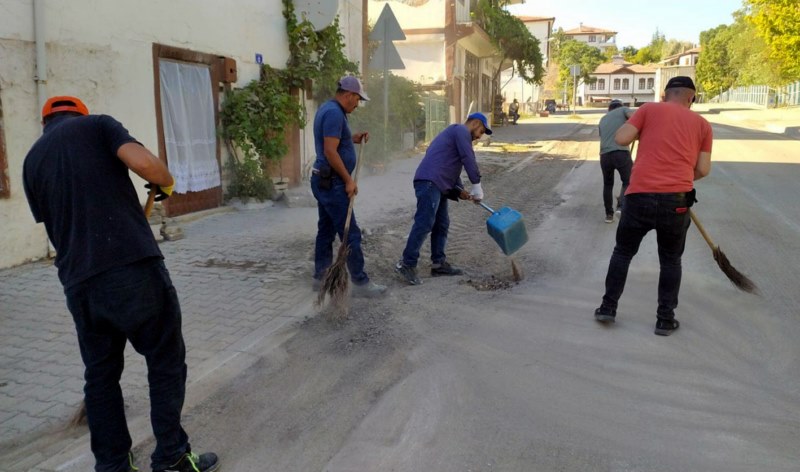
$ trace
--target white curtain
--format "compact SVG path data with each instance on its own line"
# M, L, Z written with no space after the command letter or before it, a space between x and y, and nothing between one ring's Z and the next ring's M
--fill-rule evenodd
M221 184L219 168L216 156L216 132L214 118L214 108L209 66L196 65L159 60L162 113L167 154L168 167L175 179L174 191L179 193L194 192L216 187Z

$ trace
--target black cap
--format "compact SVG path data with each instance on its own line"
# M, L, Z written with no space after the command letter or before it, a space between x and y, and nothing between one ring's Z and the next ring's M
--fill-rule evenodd
M623 104L620 99L615 99L610 101L608 107L608 111L611 111L615 109L623 106Z
M691 78L686 76L677 76L670 79L666 85L665 90L672 88L688 88L694 90L696 90L695 86Z

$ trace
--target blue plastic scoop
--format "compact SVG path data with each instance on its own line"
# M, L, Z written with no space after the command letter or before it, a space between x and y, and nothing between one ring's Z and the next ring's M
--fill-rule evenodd
M522 247L528 240L527 232L521 214L517 211L508 207L503 207L498 211L496 211L482 202L476 202L481 206L492 214L486 221L488 234L496 241L502 251L507 255L511 255Z

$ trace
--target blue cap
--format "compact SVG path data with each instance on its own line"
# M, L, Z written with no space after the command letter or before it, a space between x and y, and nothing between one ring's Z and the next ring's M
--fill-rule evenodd
M339 89L340 89L358 94L361 99L368 101L370 100L364 89L362 82L357 78L353 76L346 76L341 78L338 84Z
M489 128L488 121L485 115L481 113L477 112L471 114L467 117L467 121L475 119L479 120L484 126L485 130L485 134L490 135L492 134L492 130Z

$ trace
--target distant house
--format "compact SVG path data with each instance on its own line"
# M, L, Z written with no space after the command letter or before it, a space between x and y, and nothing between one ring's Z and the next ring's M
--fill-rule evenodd
M536 104L540 101L540 96L542 89L542 85L532 85L527 83L516 74L512 78L512 69L508 68L501 75L501 86L503 86L502 94L505 96L508 103L517 98L522 105L521 110L524 112L534 112ZM555 18L551 17L518 16L533 36L539 40L541 53L543 60L543 66L546 70L550 57L550 39L552 35Z
M701 48L697 47L688 50L681 53L670 56L659 62L656 72L656 76L654 92L654 100L658 101L663 93L663 89L670 78L677 76L685 76L689 77L694 81L696 78L696 65L699 59Z
M700 47L696 47L677 54L672 55L659 62L660 65L665 66L695 66L698 61L701 48Z
M612 47L616 47L616 38L617 32L615 31L585 25L581 22L578 27L564 32L564 34L571 39L588 44L592 46L596 47L602 51Z
M656 74L656 67L629 63L620 56L614 56L612 62L599 65L591 75L593 82L580 84L578 88L578 95L584 104L595 103L606 103L616 98L628 104L651 102L655 100Z

